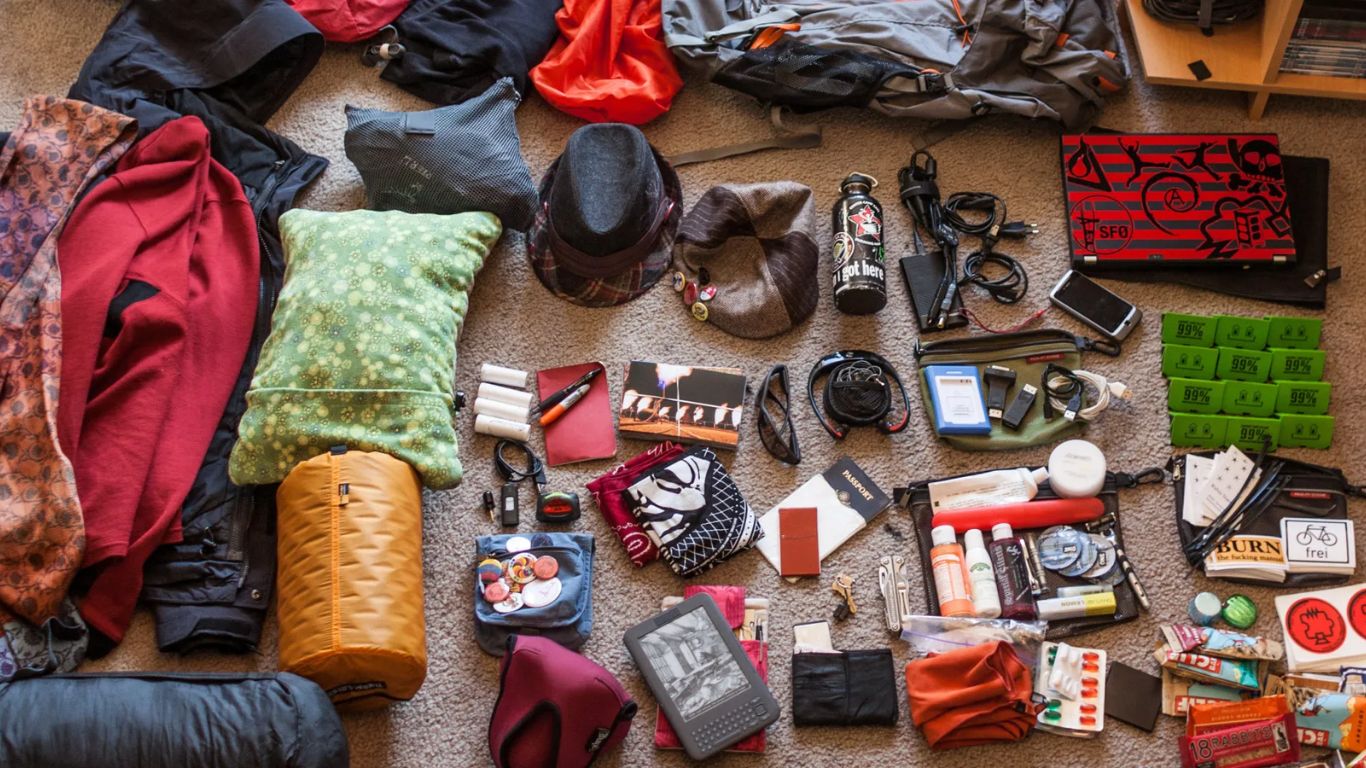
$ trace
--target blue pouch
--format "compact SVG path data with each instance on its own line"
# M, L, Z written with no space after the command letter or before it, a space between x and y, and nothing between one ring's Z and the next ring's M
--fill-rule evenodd
M591 586L595 539L591 534L538 532L531 534L496 535L482 536L476 539L475 564L487 559L505 561L517 554L508 550L508 540L515 538L530 540L531 546L525 552L538 556L551 555L558 563L559 595L547 605L533 608L524 606L508 613L499 613L483 595L483 586L477 573L472 573L472 596L474 601L475 633L480 647L490 655L503 656L508 638L512 634L542 636L570 649L579 649L587 640L593 624Z

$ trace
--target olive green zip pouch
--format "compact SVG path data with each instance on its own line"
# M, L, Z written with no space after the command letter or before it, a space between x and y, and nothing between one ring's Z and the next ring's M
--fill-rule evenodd
M934 407L926 372L928 365L975 366L983 385L983 400L987 399L985 369L989 366L1005 367L1015 372L1015 380L1006 394L1004 406L1007 414L1026 384L1036 388L1035 398L1017 429L1012 429L997 419L991 420L991 433L975 435L939 435L947 443L962 450L977 451L1008 450L1050 444L1076 435L1084 429L1085 423L1065 420L1059 412L1050 420L1044 416L1045 389L1041 379L1047 366L1053 363L1073 370L1082 368L1082 352L1093 350L1112 357L1119 355L1120 347L1112 342L1094 340L1057 329L1042 329L1030 331L953 339L916 344L915 349L922 402L927 416L934 423Z

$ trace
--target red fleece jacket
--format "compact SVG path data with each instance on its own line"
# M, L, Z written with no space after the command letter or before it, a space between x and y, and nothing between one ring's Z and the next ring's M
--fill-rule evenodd
M89 583L79 611L92 628L118 643L132 618L146 559L159 544L180 540L180 508L204 456L246 354L257 306L260 255L254 216L238 180L209 156L209 134L199 118L187 117L168 123L144 138L121 159L114 174L78 204L57 247L61 272L64 350L58 418L59 441L74 468L88 535L81 583Z

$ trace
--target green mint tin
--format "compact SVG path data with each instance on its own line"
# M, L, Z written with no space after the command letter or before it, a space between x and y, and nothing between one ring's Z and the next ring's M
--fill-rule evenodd
M1173 313L1164 313L1162 317L1161 341L1165 344L1175 344L1204 347L1214 347L1217 322L1216 318L1204 316Z
M1185 413L1208 414L1217 414L1221 410L1224 396L1225 382L1180 378L1174 378L1169 381L1168 406L1170 411Z
M1267 347L1303 349L1315 349L1320 345L1323 319L1315 318L1295 318L1274 316L1265 318L1269 324Z
M1259 382L1264 382L1268 380L1271 369L1272 356L1270 352L1230 347L1219 347L1216 374L1220 379Z
M1222 347L1233 347L1244 349L1260 350L1266 347L1271 322L1264 319L1221 315L1217 317L1215 344Z
M1268 417L1274 414L1278 393L1278 385L1230 380L1225 382L1221 406L1222 411L1226 414L1247 416Z
M1162 374L1168 378L1211 379L1215 377L1219 355L1217 349L1178 345L1164 345L1162 352Z
M1332 383L1320 382L1281 381L1277 385L1278 393L1275 412L1284 414L1325 415L1329 409L1332 387Z
M1281 416L1280 443L1283 447L1326 449L1331 446L1335 422L1335 418L1331 416L1314 415L1286 414Z
M1278 418L1265 418L1234 416L1227 416L1225 439L1227 444L1234 445L1245 451L1261 450L1269 437L1269 450L1275 450L1279 445L1281 423Z
M1277 348L1270 350L1271 360L1270 379L1277 381L1320 381L1323 377L1325 366L1325 352L1318 350L1290 349Z
M1170 413L1171 445L1178 447L1221 448L1226 445L1225 439L1228 417L1215 415Z

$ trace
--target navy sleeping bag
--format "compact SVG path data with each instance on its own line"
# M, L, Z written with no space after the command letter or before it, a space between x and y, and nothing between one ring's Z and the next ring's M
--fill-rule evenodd
M7 768L105 768L109 766L137 766L145 768L346 768L349 764L348 746L341 722L326 694L313 682L292 674L235 674L134 673L53 675L0 684L0 766Z

